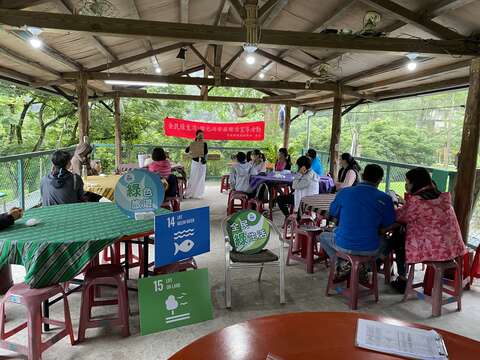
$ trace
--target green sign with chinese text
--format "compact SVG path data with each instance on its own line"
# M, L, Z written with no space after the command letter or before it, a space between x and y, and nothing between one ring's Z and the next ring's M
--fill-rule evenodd
M230 243L235 251L247 254L252 254L260 252L267 243L270 235L270 225L266 218L259 213L252 210L246 210L236 213L228 220L227 227Z

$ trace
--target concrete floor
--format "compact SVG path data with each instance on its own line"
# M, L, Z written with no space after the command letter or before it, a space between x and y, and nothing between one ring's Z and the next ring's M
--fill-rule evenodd
M209 205L211 212L211 252L198 257L197 261L200 267L209 269L211 291L214 310L214 320L147 336L140 336L139 330L138 306L136 293L130 292L130 302L132 310L136 315L132 316L130 326L132 335L128 338L122 338L116 329L92 329L87 331L87 341L73 347L64 339L45 352L43 360L79 360L94 359L111 360L142 359L146 360L165 359L194 340L216 330L245 320L278 313L308 311L350 311L344 299L338 296L325 297L324 293L327 280L327 272L323 265L318 265L314 274L306 274L303 264L293 265L286 268L286 284L287 304L281 306L279 302L278 287L278 274L272 269L266 269L261 283L257 282L257 270L248 270L241 274L233 273L232 310L226 310L224 306L224 260L223 240L220 231L220 223L226 213L227 194L220 194L218 184L210 183L204 200L190 200L182 203L182 209ZM463 311L459 313L455 311L455 304L444 307L444 315L439 318L430 318L431 308L427 303L417 300L401 303L401 297L383 284L383 278L380 274L380 301L376 304L371 300L359 300L359 311L392 317L408 321L426 324L480 340L480 280L473 286L472 290L465 293L463 299ZM73 294L69 298L74 326L74 332L78 330L80 294ZM14 324L24 318L22 307L10 305L7 309L8 325ZM19 355L0 349L0 359L20 359ZM14 266L15 281L21 281L24 273L21 267ZM61 319L61 306L52 307L52 314ZM19 341L25 340L24 335L19 337ZM281 218L277 215L276 221L280 222Z

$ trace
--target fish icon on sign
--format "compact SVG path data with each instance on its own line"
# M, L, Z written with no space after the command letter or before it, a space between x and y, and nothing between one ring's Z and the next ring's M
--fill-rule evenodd
M179 244L178 243L174 243L175 247L174 256L180 251L186 253L187 253L192 249L195 244L192 240L188 239Z

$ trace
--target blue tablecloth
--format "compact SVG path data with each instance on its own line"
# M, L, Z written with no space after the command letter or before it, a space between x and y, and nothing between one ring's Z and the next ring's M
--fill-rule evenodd
M266 175L262 175L252 176L250 179L250 184L251 188L256 189L259 185L263 183L278 184L292 184L294 178L294 174L282 174L281 177L276 176L273 172ZM319 193L330 193L332 190L335 184L332 178L328 176L321 176L319 182L320 189Z

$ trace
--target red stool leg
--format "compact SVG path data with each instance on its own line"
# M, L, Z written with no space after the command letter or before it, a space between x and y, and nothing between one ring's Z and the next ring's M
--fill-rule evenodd
M68 301L67 297L63 291L63 297L64 311L65 327L67 332L69 336L71 345L74 345L75 343L73 328L71 320L70 310Z
M326 296L330 296L330 294L329 292L332 287L334 287L334 282L336 266L336 261L332 261L330 265L329 277L328 278L327 286L325 294Z
M312 233L308 233L305 239L306 247L306 257L307 269L307 273L313 273L314 271L314 251L313 246L314 248L314 242L313 235Z
M34 360L41 359L41 355L42 351L41 347L42 321L41 308L39 304L35 305L31 304L27 304L28 320L28 360Z
M93 305L93 301L91 297L93 293L90 285L86 285L86 287L83 291L81 302L81 306L79 326L78 336L77 337L79 343L85 340L85 334L86 330L87 322L90 317L91 313L91 305Z
M372 261L370 266L372 267L372 280L373 290L374 294L375 302L378 302L379 298L378 281L376 263L376 261ZM387 270L390 272L390 269Z
M350 307L353 311L357 309L358 302L359 272L359 263L355 262L352 262L352 266L350 276Z
M456 287L455 291L457 299L457 311L461 311L462 309L462 303L463 283L463 274L462 267L463 263L462 258L460 258L456 261L457 263L457 268L456 266L457 275L457 279L459 279L460 280L456 282Z

